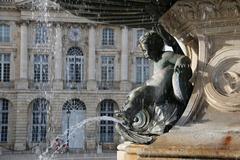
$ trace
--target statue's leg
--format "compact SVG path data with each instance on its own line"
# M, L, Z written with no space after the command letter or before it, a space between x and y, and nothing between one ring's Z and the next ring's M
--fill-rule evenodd
M120 124L116 124L116 129L121 136L126 140L137 143L143 144L150 143L152 140L153 142L153 137L149 135L145 135L139 134L136 132L130 130L126 128L122 125Z
M160 135L161 134L169 131L177 121L179 119L178 112L178 108L179 108L177 103L171 102L173 103L166 103L155 107L154 117L151 124L152 129L151 129L150 133L152 134L156 134Z

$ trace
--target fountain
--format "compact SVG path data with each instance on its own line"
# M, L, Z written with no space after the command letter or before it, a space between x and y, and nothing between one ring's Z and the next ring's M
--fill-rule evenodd
M159 22L163 25L165 29L185 45L185 55L189 57L192 61L191 66L193 73L192 79L194 83L193 91L182 115L179 119L176 126L169 132L157 137L155 142L149 145L141 145L129 143L124 143L118 147L118 159L145 159L168 158L185 158L218 159L222 158L231 159L240 159L239 149L240 143L240 138L239 134L240 130L239 124L240 118L239 107L240 103L239 98L239 63L239 43L240 36L239 27L239 20L232 17L239 17L240 14L238 9L240 5L239 1L225 1L209 0L205 1L197 0L193 2L185 0L178 0L171 9L159 18ZM135 121L133 117L126 118Z

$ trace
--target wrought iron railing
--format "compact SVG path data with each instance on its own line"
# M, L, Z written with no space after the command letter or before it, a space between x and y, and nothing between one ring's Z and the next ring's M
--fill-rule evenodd
M145 82L136 82L132 84L132 87L135 88L140 87L138 86L144 85Z
M13 4L15 1L16 0L0 0L0 4L3 5Z
M99 90L116 90L120 89L120 82L118 81L98 81L97 84Z
M6 82L0 81L0 88L14 88L14 81L10 81Z
M44 90L50 90L54 87L53 86L51 82L37 82L33 80L29 80L29 85L28 83L29 88L28 86L29 89Z
M74 82L64 81L64 86L63 84L64 88L65 89L69 89L80 90L87 89L87 82L85 81L78 82Z

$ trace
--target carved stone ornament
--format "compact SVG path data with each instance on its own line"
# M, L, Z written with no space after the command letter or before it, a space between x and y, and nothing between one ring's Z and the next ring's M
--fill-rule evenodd
M173 35L181 33L178 37L185 36L190 36L186 34L190 33L185 31L189 29L191 30L207 28L213 26L218 26L222 27L227 26L234 26L239 25L239 21L235 20L240 17L240 0L196 0L192 1L188 0L178 0L174 5L167 13L163 15L159 21L163 24L167 31ZM223 19L226 19L226 24L218 21ZM192 28L192 24L197 24ZM205 31L201 32L202 33Z
M69 30L69 34L68 35L70 40L73 41L79 41L80 39L80 29L78 28L72 28Z
M207 69L208 78L205 78L205 91L207 100L211 105L217 109L224 111L240 111L240 69L239 71L240 65L240 48L229 48L227 49L223 49L217 52L213 58L212 58L208 64Z

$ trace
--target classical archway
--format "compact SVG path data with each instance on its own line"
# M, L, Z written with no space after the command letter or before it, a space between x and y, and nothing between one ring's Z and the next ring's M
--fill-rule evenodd
M65 143L68 143L70 149L84 149L85 139L85 132L84 128L78 128L76 127L79 123L85 119L86 115L86 107L84 103L81 100L77 99L71 99L64 103L62 111L62 131Z
M10 104L9 100L1 98L0 101L0 142L3 143L4 143L8 142L9 126L9 110Z
M30 117L30 126L29 128L30 134L29 134L31 138L30 137L30 142L33 143L45 143L46 141L47 132L48 120L48 116L49 102L44 98L36 98L38 99L34 99L30 105L29 115Z

